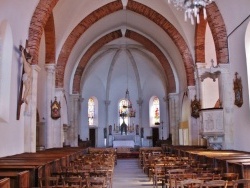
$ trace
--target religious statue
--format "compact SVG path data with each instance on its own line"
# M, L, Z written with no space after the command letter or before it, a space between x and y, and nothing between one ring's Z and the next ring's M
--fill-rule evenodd
M141 138L144 138L144 128L142 126L141 131Z
M112 125L109 125L109 135L112 135Z
M25 48L20 45L20 50L22 54L23 65L24 67L24 72L22 76L22 80L25 88L22 99L22 103L24 103L28 104L30 94L31 94L32 75L32 69L31 67L32 57L29 52L29 47Z
M127 134L127 126L125 122L123 120L123 123L121 125L121 135L125 134L126 136Z
M200 100L197 100L196 96L195 94L195 99L193 100L191 100L191 116L195 118L198 118L199 116L199 112L201 108Z
M234 89L233 87L235 94L235 99L234 104L239 107L241 107L243 103L243 91L242 93L243 89L241 79L242 78L238 78L238 74L236 71L235 75L234 84Z
M137 123L136 128L136 135L139 135L139 125Z
M107 128L104 128L104 138L107 138Z

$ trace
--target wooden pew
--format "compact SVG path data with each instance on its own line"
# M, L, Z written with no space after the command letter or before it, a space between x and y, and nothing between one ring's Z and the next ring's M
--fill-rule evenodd
M6 172L0 172L0 178L9 178L10 180L10 188L26 188L30 187L29 178L29 171L24 171L20 172L16 171L8 171Z
M36 153L26 153L5 157L0 158L0 173L12 173L14 174L26 170L30 172L29 179L30 185L27 187L37 187L38 185L38 177L43 177L50 176L52 172L57 171L58 169L61 165L65 166L70 164L70 161L80 157L84 151L84 149L82 148L65 148L67 149L61 148L59 149L57 148L53 149L49 149L44 151L39 151Z
M38 166L23 166L10 165L6 166L0 166L0 173L3 172L19 171L20 172L25 171L29 171L29 177L30 187L35 187L37 184L38 174L39 168ZM42 166L40 167L41 169L42 167Z
M10 188L10 178L2 178L4 179L0 179L0 187L3 188Z

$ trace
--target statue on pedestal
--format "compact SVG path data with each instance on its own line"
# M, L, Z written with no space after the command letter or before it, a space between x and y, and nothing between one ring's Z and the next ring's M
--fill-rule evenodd
M125 135L123 134L127 135L127 126L125 122L124 123L124 119L123 118L123 123L121 125L121 135Z
M112 125L109 125L109 135L112 135Z

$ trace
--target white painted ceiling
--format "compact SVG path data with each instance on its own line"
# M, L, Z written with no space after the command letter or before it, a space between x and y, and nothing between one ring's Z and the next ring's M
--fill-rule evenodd
M170 63L175 74L176 83L180 84L181 87L186 87L186 76L182 59L179 52L171 39L166 32L161 29L160 27L150 20L141 15L125 9L111 14L101 19L89 28L80 38L77 42L72 51L68 61L65 73L65 85L71 86L75 68L76 68L79 61L90 45L109 32L119 29L129 29L137 32L149 39L160 48L167 58ZM69 34L80 21L92 12L104 5L113 1L109 0L59 0L53 11L55 24L56 38L56 58L58 58L61 48ZM193 56L194 34L195 26L192 25L184 21L184 14L182 11L178 11L172 4L168 4L168 0L138 0L138 2L142 3L156 11L165 17L168 21L172 23L183 37L189 47ZM110 49L114 45L118 48L125 44L129 48L134 56L137 56L135 50L139 46L148 59L145 63L151 63L156 66L157 66L160 71L158 60L154 57L152 61L152 54L146 50L139 44L127 39L118 39L120 40L115 40L105 46ZM106 57L101 57L111 62L113 58L113 54L107 53ZM164 84L166 76L162 76L162 72L158 72L162 79ZM139 61L141 60L139 58L133 57ZM96 56L101 53L97 52ZM136 48L133 47L134 44Z

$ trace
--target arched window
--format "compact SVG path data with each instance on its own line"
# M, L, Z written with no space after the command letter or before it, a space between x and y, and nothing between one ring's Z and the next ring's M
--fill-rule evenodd
M149 113L150 121L150 125L152 126L156 125L160 125L160 102L158 97L154 96L150 99L149 105L150 115Z
M88 103L88 122L89 126L94 126L95 124L94 125L95 113L95 105L94 98L90 97L92 98L89 98Z
M128 106L128 101L124 99L122 99L119 103L119 113L120 117L119 120L119 124L120 126L123 122L124 120L125 124L129 125L127 124L129 123L128 121L129 117L128 119L127 109L126 106Z

